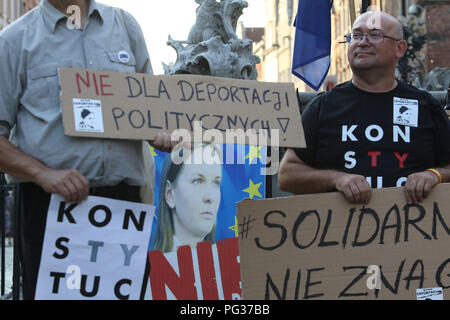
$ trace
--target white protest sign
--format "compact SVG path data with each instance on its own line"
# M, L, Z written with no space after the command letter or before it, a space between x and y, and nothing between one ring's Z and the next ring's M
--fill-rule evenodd
M79 299L139 299L144 277L148 248L155 208L151 205L90 196L87 200L78 205L65 203L62 197L52 194L48 215L35 298L40 299L62 299L66 300Z

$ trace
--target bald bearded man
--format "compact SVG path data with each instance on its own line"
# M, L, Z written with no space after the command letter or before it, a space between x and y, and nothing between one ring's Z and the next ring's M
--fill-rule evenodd
M404 56L408 43L404 40L402 26L394 17L382 12L366 12L355 21L351 34L347 35L348 51L348 60L353 73L351 81L343 83L331 91L321 94L311 102L302 115L302 119L307 145L306 149L288 149L281 163L279 178L280 189L297 194L304 194L334 191L340 191L350 203L369 203L371 187L404 187L405 200L409 203L420 202L427 197L432 188L440 182L448 182L450 178L450 147L448 119L442 107L430 94L395 79L396 62Z

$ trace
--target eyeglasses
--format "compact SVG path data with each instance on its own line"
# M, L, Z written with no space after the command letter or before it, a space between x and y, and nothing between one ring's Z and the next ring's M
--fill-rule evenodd
M381 43L384 39L385 38L391 39L397 41L401 41L401 39L397 39L383 34L382 32L378 31L377 32L373 32L366 34L358 32L350 33L346 35L345 36L346 41L340 43L349 43L359 41L357 42L362 41L365 36L368 42L376 44L377 43Z

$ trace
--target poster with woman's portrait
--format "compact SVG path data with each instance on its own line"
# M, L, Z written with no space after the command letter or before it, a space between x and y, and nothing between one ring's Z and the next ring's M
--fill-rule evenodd
M236 203L246 198L255 199L265 198L265 176L260 174L266 160L266 147L259 146L233 145L194 144L189 155L185 155L183 163L175 164L172 160L170 154L151 149L155 162L155 178L154 203L156 207L156 212L149 249L170 252L177 246L189 244L194 245L198 242L208 240L215 242L227 238L236 237L238 232L236 217ZM155 237L166 238L165 242L170 242L169 237L172 237L172 245L162 244L163 240L158 241Z
M189 287L184 281L190 277L184 275L190 273L199 279L194 282L198 285L207 283L201 270L208 270L215 275L210 275L214 292L208 297L223 299L232 298L231 288L228 298L227 290L222 288L223 283L216 283L224 272L223 260L238 260L238 252L237 239L239 230L236 215L236 203L244 199L260 199L265 197L265 177L262 173L266 162L266 147L261 146L204 144L197 143L188 148L183 148L168 154L151 148L155 164L155 179L154 202L156 210L149 248L150 270L150 282L147 287L147 297L155 298L155 288L159 286L163 292L158 298L189 299L205 298L208 294L205 288L192 289L195 293L175 293L163 288L172 285L171 291L175 291L178 283L180 288ZM239 287L239 265L234 264L234 278L232 287ZM157 280L159 284L152 283L152 273Z

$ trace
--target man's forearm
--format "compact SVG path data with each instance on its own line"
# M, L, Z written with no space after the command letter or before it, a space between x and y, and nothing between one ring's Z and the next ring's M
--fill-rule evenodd
M280 183L280 188L286 191L296 194L307 194L328 192L336 190L335 183L339 174L338 172L331 170L321 170L313 169L313 170L299 174L291 173L289 180L284 182L284 184Z
M41 172L48 168L42 163L38 160L26 154L13 145L10 141L5 138L0 136L0 171L4 172L25 181L37 182L38 175L43 173Z
M448 164L448 165L440 167L437 167L433 169L437 170L441 177L442 183L445 183L450 182L450 164Z
M5 137L0 137L0 170L25 181L33 182L37 184L45 191L49 193L55 193L60 195L64 198L66 202L75 203L79 203L87 198L89 191L89 182L84 175L75 169L53 169L46 166L38 160L24 153L13 145Z
M297 194L305 194L327 192L336 190L336 182L343 173L332 170L323 170L312 168L303 163L289 161L289 158L284 158L280 169L279 178L279 185L282 190Z

